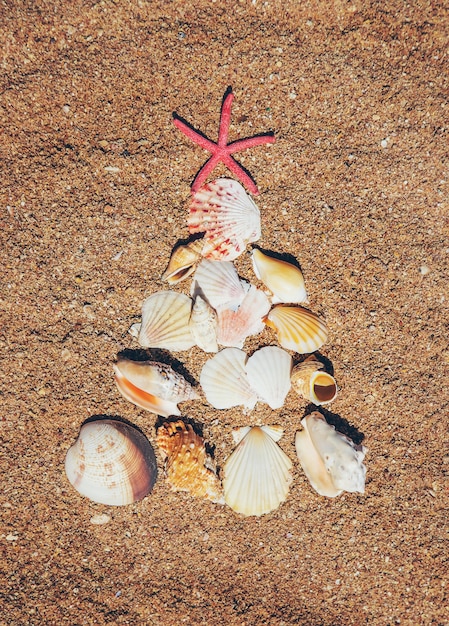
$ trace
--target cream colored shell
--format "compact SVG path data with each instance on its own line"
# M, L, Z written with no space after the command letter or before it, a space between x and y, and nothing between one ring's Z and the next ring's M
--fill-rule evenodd
M202 239L196 239L184 245L177 246L173 251L168 265L164 273L161 278L170 284L177 284L191 275L195 270L196 265L201 258L201 252L204 244Z
M278 340L280 344L283 348L292 350L302 354L316 351L327 341L328 329L324 321L315 313L301 306L290 306L279 304L272 308L266 317L264 318L265 324L272 328L276 331Z
M303 362L295 366L291 375L292 388L301 396L318 406L332 402L337 397L337 385L334 377L323 370L323 365L313 355Z
M252 259L254 271L256 275L265 285L273 295L272 302L277 303L281 302L288 303L298 303L307 302L307 294L303 275L300 269L294 265L279 259L270 256L255 248L252 252Z
M142 309L142 320L138 340L139 344L144 347L159 348L176 351L189 350L195 343L189 328L189 323L192 305L192 300L186 295L172 291L161 291L153 294L144 301Z
M226 348L207 361L203 367L200 377L200 383L207 400L213 406L218 409L228 409L232 407L242 405L249 410L255 407L257 400L257 394L251 387L248 380L245 367L247 359L246 353L236 348Z
M191 333L195 341L196 345L206 352L218 352L217 333L217 316L216 312L204 298L197 294L194 302L189 323Z
M287 352L276 346L266 346L256 351L249 358L246 364L246 371L248 380L251 387L256 393L259 400L265 402L273 409L281 408L290 389L291 383L290 379L292 364L292 358Z
M240 304L236 309L220 307L217 311L217 341L221 346L242 348L247 337L258 334L264 329L263 317L269 312L270 304L267 297L262 291L251 285L249 290Z

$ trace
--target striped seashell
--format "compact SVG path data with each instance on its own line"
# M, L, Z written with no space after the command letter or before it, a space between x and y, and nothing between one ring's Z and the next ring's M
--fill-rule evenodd
M323 370L324 365L312 355L303 362L295 366L291 375L292 388L300 395L309 400L318 406L332 402L337 397L337 385L335 379L329 374Z
M217 313L218 320L217 329L217 341L222 346L242 348L247 337L258 334L264 329L263 317L268 313L270 306L268 298L262 291L251 285L249 290L239 307L235 310L228 308L218 308Z
M161 278L170 284L176 284L180 282L191 275L195 270L196 265L202 257L201 258L201 253L204 243L202 239L196 239L184 245L177 246L173 251L168 265L164 273Z
M255 274L273 294L272 303L298 303L307 302L307 293L305 287L304 278L300 269L294 265L279 259L270 256L255 248L252 252L252 261Z
M218 348L217 337L216 333L217 329L217 315L214 309L202 297L198 295L195 299L190 318L190 330L197 346L206 352L217 352Z
M191 292L192 297L198 294L205 298L214 309L218 309L220 307L237 308L241 303L249 289L249 284L245 281L241 281L239 277L236 269L231 262L221 262L204 259L198 266L193 278Z
M184 294L171 291L161 291L153 294L144 301L142 309L142 320L138 338L139 344L144 347L159 348L176 351L189 349L196 344L189 327L192 304L192 300Z
M290 379L292 364L292 358L287 352L276 346L267 346L256 351L248 360L246 364L246 372L249 383L253 390L257 393L258 399L264 401L273 409L277 409L282 407L291 385Z
M200 383L207 400L213 406L218 409L227 409L236 406L242 405L248 410L253 409L257 401L257 395L250 386L247 378L245 365L247 360L247 353L235 348L226 348L205 363L200 376Z
M265 324L276 331L278 340L280 344L283 348L292 350L301 354L313 352L317 350L327 341L328 329L324 321L315 313L301 306L290 306L279 304L272 308L268 314L264 319Z

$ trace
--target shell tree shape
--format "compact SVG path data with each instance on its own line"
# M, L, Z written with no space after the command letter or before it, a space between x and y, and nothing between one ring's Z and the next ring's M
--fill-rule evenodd
M336 497L344 491L364 493L366 469L363 463L366 452L366 448L357 445L350 439L328 424L322 414L318 412L314 412L301 421L304 429L296 434L295 444L298 457L302 467L313 488L321 495L329 497Z
M216 474L216 469L214 461L211 456L207 454L203 438L195 433L191 425L187 425L182 421L164 423L157 431L157 443L160 451L165 461L165 468L168 480L174 491L186 491L194 496L207 499L217 503L224 503L222 489L220 481Z
M268 314L264 319L265 324L276 331L278 340L280 344L283 348L292 350L301 354L315 352L326 342L328 334L328 329L325 323L318 315L303 307L299 306L289 306L279 304L272 308Z
M168 265L164 273L161 278L170 284L177 284L191 275L195 270L197 264L201 258L201 253L204 243L201 239L191 241L184 245L177 246L173 251Z
M241 281L234 265L230 262L224 261L222 262L203 259L199 265L193 277L191 294L194 298L198 293L205 298L214 309L221 307L236 309L241 303L249 289L249 284L245 281Z
M324 365L312 355L303 362L294 367L291 377L292 387L298 394L318 406L332 402L337 396L337 385L334 377L323 370Z
M107 419L88 422L81 427L78 439L68 451L65 460L65 469L68 480L79 493L97 503L119 506L130 504L143 498L150 493L157 479L157 463L152 446L143 434L135 428L120 421Z
M242 348L247 337L258 334L263 330L264 326L263 318L269 310L270 304L267 296L253 285L251 285L249 290L238 308L235 310L231 308L224 308L220 307L217 311L217 340L220 345L230 347Z
M143 409L165 417L181 414L176 404L183 401L197 399L198 395L192 386L179 374L166 364L150 361L135 361L120 357L113 366L117 388L124 397L129 401Z
M248 360L246 366L246 371L249 383L253 390L256 392L259 399L265 402L274 410L282 407L291 385L290 379L292 364L292 359L290 355L279 347L273 346L267 346L256 351Z
M224 474L223 483L225 501L233 510L246 516L258 516L266 514L278 508L281 503L286 499L292 479L291 475L292 463L289 458L276 443L282 435L283 431L280 427L273 426L243 427L233 434L238 445L226 462L223 470Z
M193 194L188 220L189 233L193 234L204 232L202 255L206 258L222 261L232 261L245 251L247 244L258 240L261 235L260 213L258 208L239 183L235 180L223 178L208 183L199 190Z
M246 353L236 348L228 348L221 351L204 364L200 377L200 383L207 400L214 407L218 409L227 409L237 406L242 405L249 410L253 409L257 401L257 394L251 387L248 380L245 367L247 359Z
M258 249L252 251L252 258L253 268L256 275L270 291L273 295L272 302L277 303L281 302L286 303L300 303L308 301L303 274L298 267L282 260L277 259L265 254Z
M192 300L184 294L171 291L160 291L150 296L144 301L142 309L142 320L138 340L139 344L144 347L160 348L175 351L188 350L195 344L189 326L192 304Z

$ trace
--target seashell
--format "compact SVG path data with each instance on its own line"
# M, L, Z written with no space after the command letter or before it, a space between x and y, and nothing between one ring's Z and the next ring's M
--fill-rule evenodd
M290 306L279 304L272 308L268 314L264 319L265 324L276 331L278 340L280 344L283 348L292 350L302 354L317 351L325 342L328 335L328 329L325 323L318 315L303 307L299 306Z
M201 258L201 253L204 243L202 239L196 239L184 245L177 246L173 251L168 265L164 273L161 278L170 284L177 284L192 274L195 270L196 265Z
M356 445L353 441L328 424L322 414L318 412L313 412L301 421L304 429L296 434L295 444L298 457L303 469L313 488L321 495L329 497L336 497L344 491L364 493L366 469L363 462L367 449L360 445Z
M324 365L312 355L303 362L295 366L292 372L291 377L292 387L297 393L318 406L332 402L337 397L337 385L335 379L329 374L323 370Z
M217 341L222 346L242 348L247 337L253 335L260 333L264 328L263 318L268 313L270 306L268 298L262 291L251 285L249 290L239 307L235 310L228 308L219 308L217 311L218 322L217 329Z
M280 427L267 426L239 428L234 437L238 445L226 462L223 469L224 476L223 485L225 501L233 510L247 516L260 516L276 509L286 499L292 479L291 475L292 463L288 457L276 443L282 435L283 431Z
M246 371L249 383L252 388L257 394L259 399L265 402L273 409L277 409L282 407L291 385L290 379L292 364L292 358L287 352L276 346L267 346L256 351L248 360L246 364Z
M199 190L193 194L188 221L189 230L190 234L204 232L204 246L201 254L206 258L223 261L231 261L238 257L245 249L247 244L258 240L261 235L260 214L259 210L253 201L246 193L243 187L235 180L223 178L208 183Z
M189 349L196 343L190 332L189 323L192 304L192 300L184 294L171 291L161 291L153 294L144 301L142 309L142 320L138 340L139 344L144 347L161 348L175 351Z
M241 281L239 277L236 269L232 263L225 261L223 262L204 259L198 266L193 278L191 292L192 298L198 294L202 295L215 310L221 307L236 309L241 303L249 289L249 284L245 281Z
M123 396L132 403L146 410L165 417L181 414L176 404L186 400L197 399L198 395L194 389L183 377L166 364L150 361L134 361L124 358L118 358L117 363L113 365L116 385Z
M221 484L216 474L216 466L211 456L207 454L203 438L195 433L191 425L187 425L182 420L164 424L157 430L157 442L160 451L165 461L165 467L168 481L175 491L186 491L195 496L205 498L218 503L224 503Z
M303 275L300 269L296 266L282 260L271 257L265 254L258 249L252 251L252 260L254 271L258 279L260 279L273 295L272 303L286 302L295 303L308 302Z
M217 325L217 315L214 309L202 297L198 295L195 299L190 318L190 331L197 345L206 352L218 352L218 346L216 333Z
M133 503L143 498L151 492L157 477L157 464L152 446L143 434L135 428L118 420L107 419L87 422L82 426L77 440L67 453L65 461L65 472L70 483L82 495L97 503L119 506Z
M205 363L200 376L200 383L207 400L213 406L218 409L227 409L235 406L242 405L249 410L253 409L257 401L257 395L250 387L245 368L247 357L246 353L236 348L226 348Z

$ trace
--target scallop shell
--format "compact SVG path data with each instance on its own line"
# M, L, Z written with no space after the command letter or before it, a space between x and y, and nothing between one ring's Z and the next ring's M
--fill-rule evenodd
M301 421L304 429L296 434L295 444L298 457L303 469L313 488L321 495L329 497L336 497L344 491L364 493L366 469L363 462L367 450L362 445L357 445L350 439L328 424L322 414L318 412L313 412Z
M280 304L273 307L264 320L267 325L276 330L278 341L283 348L292 350L302 354L317 351L325 342L328 335L328 329L325 323L318 315L303 307L299 306L288 306Z
M143 498L151 492L157 477L157 464L152 446L143 434L135 428L120 421L107 419L87 422L81 427L78 439L68 451L65 460L65 472L70 483L82 495L98 503L117 506L130 504Z
M224 503L221 484L216 474L216 469L214 461L211 456L207 454L203 438L195 433L191 425L186 425L182 420L175 422L165 423L157 430L157 443L160 451L165 461L165 467L168 481L175 491L186 491L195 496L208 499L213 502Z
M181 414L176 404L186 400L197 399L198 395L192 386L179 374L166 364L150 361L134 361L122 357L117 359L117 363L113 365L116 385L123 396L129 401L146 410L165 417Z
M198 295L195 299L190 318L190 330L197 346L206 352L218 352L217 333L217 315L214 309L202 297Z
M227 409L235 406L242 405L249 410L253 409L257 401L257 395L251 388L247 378L245 366L247 359L246 353L236 348L226 348L204 364L200 377L200 383L207 400L213 406L218 409Z
M252 250L252 261L255 274L260 279L273 295L272 301L275 303L283 302L290 303L296 303L307 302L307 295L303 275L300 269L296 266L282 260L277 259L265 254L259 249Z
M191 293L193 298L198 294L205 298L214 309L218 309L220 307L237 308L241 303L249 289L249 284L245 281L241 281L239 277L236 269L232 263L227 261L221 262L204 259L198 266L193 278Z
M227 460L223 470L224 474L223 483L225 501L233 510L247 516L259 516L273 511L286 499L291 481L292 462L276 443L282 435L282 429L278 427L258 426L239 429L236 439L241 441Z
M239 307L235 310L228 308L219 308L217 311L218 320L217 333L217 341L222 346L242 348L247 337L253 335L260 333L264 328L263 318L269 310L270 306L268 298L262 291L251 285L249 290Z
M261 235L260 214L259 210L253 201L246 193L243 187L237 181L223 178L215 180L205 185L193 195L188 220L188 225L190 234L204 232L204 246L201 254L207 258L223 261L231 261L238 257L245 249L247 244L258 240Z
M168 265L164 273L161 278L170 284L177 284L192 274L195 270L196 265L201 258L201 253L204 243L202 239L196 239L184 245L177 246L173 251Z
M190 332L189 323L192 304L192 300L184 294L171 291L161 291L153 294L144 301L142 309L142 320L138 340L139 344L144 347L161 348L175 351L189 349L196 343Z
M287 352L276 346L267 346L256 351L248 360L246 366L246 371L249 383L252 388L257 394L259 399L265 402L273 409L277 409L282 407L291 385L290 379L292 364L292 358Z
M295 366L291 375L292 388L300 395L309 400L318 406L332 402L337 397L337 385L335 379L329 374L323 370L324 365L312 355L303 362Z

